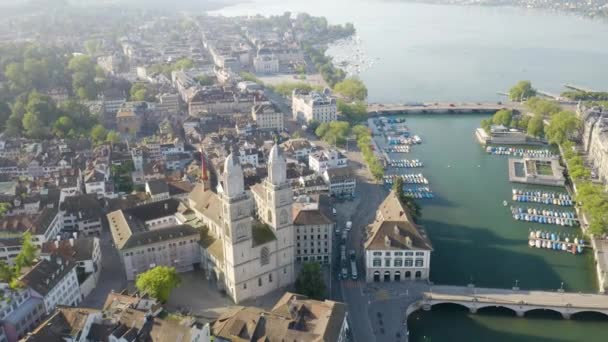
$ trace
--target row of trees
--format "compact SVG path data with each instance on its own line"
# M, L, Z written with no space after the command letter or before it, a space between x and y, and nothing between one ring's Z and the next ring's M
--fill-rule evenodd
M357 145L360 150L367 165L373 177L377 180L381 180L384 175L384 168L376 156L372 147L372 136L368 128L362 125L358 125L353 127L352 131L357 141Z
M346 144L346 141L351 132L351 128L348 122L342 121L335 121L328 123L323 123L318 126L315 131L315 134L326 142L331 144L343 146Z
M156 64L153 65L148 68L148 74L153 74L155 73L162 74L169 78L171 77L171 72L181 70L186 70L194 68L194 60L187 58L182 58L172 63L168 63Z
M528 135L536 137L544 137L544 123L542 115L536 114L532 117L525 115L515 115L512 110L502 109L495 113L492 118L482 120L481 126L488 134L492 125L502 125L509 128L515 128L527 132Z
M404 181L400 178L396 178L393 184L393 189L398 196L402 204L409 210L410 214L416 223L420 219L421 215L421 206L415 201L413 197L405 196L403 189L404 189Z
M572 91L567 91L562 93L561 96L569 99L575 101L608 101L608 92L589 92L585 91L576 90Z
M310 45L305 45L303 48L306 53L311 59L317 69L327 84L332 88L338 83L345 79L346 74L343 70L338 68L334 66L331 58L325 55L324 50L318 50L314 48Z
M318 91L322 91L321 87L314 86L308 83L304 82L283 82L276 85L270 87L274 91L284 96L290 97L295 89L300 89L306 91L311 91L313 90Z

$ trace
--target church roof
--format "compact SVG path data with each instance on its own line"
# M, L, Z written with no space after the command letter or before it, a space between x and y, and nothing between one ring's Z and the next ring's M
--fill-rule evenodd
M193 204L193 209L199 212L218 225L221 225L221 203L216 193L210 190L205 190L205 189L203 184L197 184L188 197L189 201Z

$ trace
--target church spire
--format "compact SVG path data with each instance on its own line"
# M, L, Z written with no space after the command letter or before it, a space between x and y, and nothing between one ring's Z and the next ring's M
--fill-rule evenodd
M286 161L280 148L278 142L272 147L270 152L268 164L268 180L271 184L276 185L280 185L286 182L286 176L287 168Z

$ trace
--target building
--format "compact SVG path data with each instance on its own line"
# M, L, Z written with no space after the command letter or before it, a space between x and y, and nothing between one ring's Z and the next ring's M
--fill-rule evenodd
M149 196L151 201L159 201L168 199L170 196L169 191L169 187L166 180L151 180L146 182L145 187L145 193Z
M303 202L297 202L293 204L293 210L294 226L296 233L296 247L295 262L307 262L314 261L324 264L329 264L332 260L332 242L334 223L319 207L320 205L319 201L311 201L310 197L306 197Z
M29 288L18 288L14 289L5 283L0 283L0 289L2 293L2 297L0 300L0 323L5 335L5 340L2 342L15 342L21 339L41 322L45 314L44 302Z
M22 214L10 216L6 216L0 219L0 231L3 235L4 239L11 238L16 238L20 239L24 232L29 232L32 236L32 242L38 246L47 241L55 239L61 232L63 225L62 213L55 208L44 207L38 214ZM14 244L14 241L4 241L9 244Z
M271 104L268 102L262 102L264 103L255 104L252 108L252 117L256 124L258 130L273 131L277 131L281 132L284 128L284 121L283 114L279 111Z
M51 260L52 256L57 256L76 264L76 272L82 297L85 298L96 286L100 277L102 257L99 239L98 237L84 237L76 239L72 238L65 240L60 240L50 241L43 244L40 251L40 257L44 259Z
M101 198L105 196L106 192L106 180L107 182L106 174L94 168L89 169L85 170L83 179L84 179L85 190L86 194L96 194L97 198Z
M259 74L270 74L279 72L279 60L277 56L271 52L266 49L260 49L255 57L254 56L253 63L255 72Z
M286 155L293 159L300 161L308 160L309 156L314 150L313 145L308 140L300 138L301 139L291 139L283 143L282 146L284 150Z
M96 194L86 194L74 196L66 197L60 207L62 212L63 222L63 230L67 232L76 233L81 236L101 236L103 211Z
M334 168L325 170L322 176L328 187L330 195L338 197L342 197L347 196L354 197L355 195L357 181L354 173L350 167L346 167L342 168Z
M200 231L188 224L188 218L183 215L185 208L180 208L180 202L174 199L169 199L122 210L114 211L107 215L114 244L120 253L121 261L125 268L127 280L134 280L138 274L159 265L175 267L178 272L183 272L192 270L195 264L200 263L200 251L198 243L200 239Z
M158 315L162 310L162 306L146 296L110 293L102 310L77 307L70 307L60 306L50 317L24 338L22 342L99 342L103 341L118 342L164 341L195 342L211 342L209 324L200 323L192 317L187 316L181 319L161 319Z
M239 307L221 315L217 320L212 323L211 330L216 341L222 342L245 341L295 341L304 342L308 341L339 342L346 342L349 328L348 323L348 315L345 304L328 300L321 301L309 299L305 296L286 292L270 311L252 307Z
M313 121L321 123L328 123L337 120L337 105L336 98L331 95L331 91L326 88L322 93L314 91L304 91L299 89L295 89L292 94L292 105L293 119L301 123L309 123Z
M174 114L179 113L180 109L180 98L179 94L166 93L158 96L159 102L156 107L160 111Z
M365 256L366 282L382 282L409 280L413 279L420 280L428 279L430 271L430 258L432 250L432 245L424 229L414 223L409 213L409 209L403 205L395 192L391 191L387 197L381 204L377 211L375 221L368 226L368 235L364 244Z
M37 297L42 298L46 314L50 314L54 310L57 305L76 306L80 303L82 299L76 271L76 264L60 257L52 256L49 260L43 259L39 261L23 274L19 279L24 285L32 289Z
M268 165L268 177L260 184L253 185L250 192L245 191L243 171L236 157L232 153L226 158L217 193L211 190L207 182L198 184L188 198L189 205L196 216L206 228L206 237L201 240L202 261L201 268L237 303L243 300L260 296L293 283L295 278L294 271L294 235L291 204L292 200L292 192L286 178L286 161L276 144L271 150Z
M604 116L604 115L599 114L594 116L589 116L585 121L585 127L586 139L584 139L586 150L588 154L588 159L592 162L594 170L598 178L602 180L604 183L608 182L608 115Z
M320 175L324 174L326 170L340 168L344 168L348 166L348 158L336 149L330 149L328 150L320 150L309 154L309 168L315 172Z

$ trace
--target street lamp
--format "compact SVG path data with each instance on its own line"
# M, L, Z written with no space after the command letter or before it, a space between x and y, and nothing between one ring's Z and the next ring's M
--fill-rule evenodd
M513 290L517 291L519 290L518 281L516 278L515 283L515 287L514 285Z
M564 282L561 282L561 286L559 290L557 291L563 293L564 291Z

